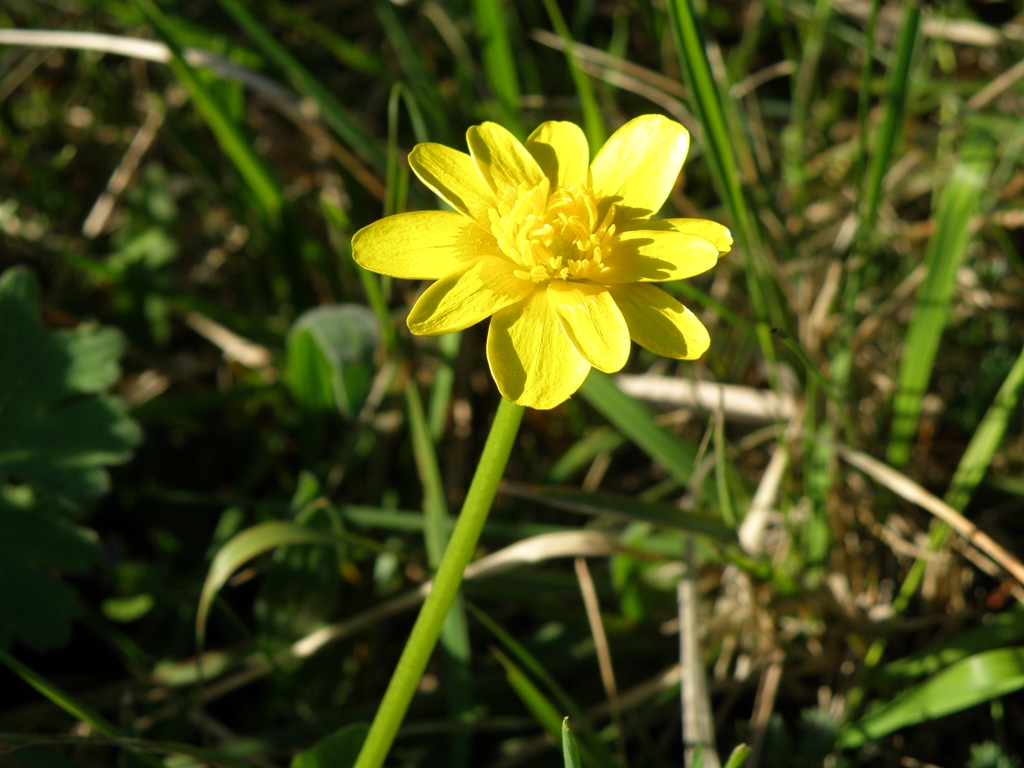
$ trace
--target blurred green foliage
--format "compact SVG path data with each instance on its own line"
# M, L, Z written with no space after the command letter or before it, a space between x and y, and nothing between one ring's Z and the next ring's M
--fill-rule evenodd
M96 538L77 524L109 486L108 467L128 460L141 435L121 399L106 394L120 376L118 360L123 350L122 336L114 329L83 325L71 331L47 331L39 316L37 286L25 268L12 268L0 275L0 412L0 581L9 586L0 592L0 649L8 649L16 639L39 651L65 645L70 637L70 620L81 611L75 592L58 574L82 574L100 558Z

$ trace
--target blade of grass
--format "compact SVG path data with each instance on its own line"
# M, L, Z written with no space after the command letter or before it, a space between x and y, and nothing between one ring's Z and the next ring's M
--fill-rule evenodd
M674 478L683 485L689 483L697 458L697 449L684 440L666 431L657 424L651 411L639 402L622 392L608 375L592 371L579 391L586 401L600 412L608 421L657 462Z
M108 738L119 738L121 734L116 726L90 707L74 698L60 687L22 663L4 650L0 648L0 661L16 675L54 704L77 720L88 725L94 732Z
M726 449L724 414L719 409L715 415L713 442L715 458L714 474L718 500L718 506L722 520L730 530L735 529L737 522L730 493L727 474L728 460Z
M408 194L409 178L409 167L405 158L399 156L398 145L399 102L405 102L414 133L418 141L426 141L428 137L425 122L413 95L400 83L395 83L391 90L388 106L387 178L384 214L389 215L403 211ZM441 363L436 370L428 407L430 434L435 443L441 439L454 385L454 365L461 343L462 334L457 332L441 336L437 343L441 354ZM379 278L363 270L369 280L375 281Z
M607 135L601 111L588 75L577 63L573 54L574 43L571 32L555 0L544 0L544 7L555 31L565 46L565 54L579 99L583 122L583 127L592 153L605 143Z
M220 548L214 557L203 586L198 608L195 628L197 647L202 648L205 643L206 620L215 595L237 569L244 563L265 552L279 547L298 544L313 544L336 546L340 541L334 536L286 521L269 521L244 530L233 537Z
M717 517L684 511L672 505L647 502L634 498L605 493L594 493L567 488L506 483L503 488L508 494L529 499L558 508L591 515L609 515L635 522L647 522L697 535L707 536L721 542L735 542L735 533L730 526Z
M793 192L793 209L803 210L807 203L805 147L812 96L827 33L832 9L830 0L816 0L810 22L805 28L803 47L799 57L799 64L793 79L793 96L789 121L781 136L783 152L782 169L786 187Z
M974 655L957 662L919 685L902 692L856 722L844 728L839 737L839 746L849 749L855 748L868 741L878 739L899 729L927 722L1000 697L1024 688L1024 648L1015 647L994 650Z
M383 209L383 216L393 215L405 210L409 187L409 166L405 157L400 154L398 145L399 117L399 105L405 90L403 83L395 83L391 89L388 101L388 136L386 158L386 191ZM414 103L412 99L407 100Z
M1018 643L1024 640L1024 607L1018 605L1013 608L992 617L990 621L967 629L946 640L939 645L920 652L911 654L888 664L872 678L872 683L881 686L905 686L914 679L933 674L969 656Z
M495 0L474 0L472 4L476 23L476 31L483 44L483 69L491 89L498 100L506 127L514 132L522 133L522 129L518 124L518 112L521 96L518 74L509 33L509 24L506 15L514 12L514 6Z
M918 2L906 2L900 22L894 57L887 73L885 111L871 155L867 179L861 193L860 218L855 243L861 242L863 237L869 237L875 231L884 177L888 169L904 120L909 88L911 67L918 37L922 5ZM867 60L865 67L870 65L870 52L866 51ZM861 139L866 142L866 135Z
M537 722L553 739L560 741L563 716L560 711L514 662L497 649L491 649L494 655L505 670L508 683ZM610 768L615 765L609 756L603 761L593 747L581 738L578 748L585 764L589 766L603 766Z
M581 768L581 763L579 749L569 727L569 717L567 716L563 719L562 730L562 743L564 764L565 768Z
M432 138L443 143L452 144L451 127L446 117L448 112L444 99L439 93L420 57L419 52L422 48L410 38L406 23L401 20L394 4L388 0L373 0L372 5L383 28L395 57L409 82L410 87L429 124Z
M946 503L957 512L964 509L983 478L1001 442L1008 424L1024 393L1024 347L962 456L946 496ZM893 603L894 616L902 615L919 588L924 576L928 558L921 557L914 562ZM936 519L931 528L927 552L937 551L952 530L948 523ZM873 643L865 657L865 669L869 671L879 664L886 645L886 637L882 636ZM851 707L858 705L862 694L861 689L855 689L850 696Z
M618 432L607 428L599 428L590 431L574 444L564 451L551 467L545 480L554 483L565 483L575 474L584 470L601 454L609 453L619 448L626 443L626 439Z
M883 181L890 164L903 123L911 76L911 71L920 23L920 8L916 2L906 3L895 51L887 69L883 120L873 147L869 147L869 98L871 90L875 28L880 5L879 0L874 0L867 21L858 107L859 145L860 164L867 158L869 163L868 172L861 186L857 226L850 251L856 256L866 251L869 256L877 244L869 241L877 219ZM841 320L832 349L830 375L833 391L845 394L853 367L849 341L855 330L859 313L856 307L862 284L869 283L875 278L878 266L869 258L865 263L851 267L847 273L842 295ZM829 420L822 424L819 445L830 446L834 438L834 430Z
M55 705L79 721L88 725L91 730L109 739L121 740L125 738L118 728L93 709L69 694L59 686L21 662L0 648L0 662L16 675ZM146 765L158 768L162 765L161 761L142 751L132 753ZM126 745L125 749L132 749Z
M220 768L249 768L251 763L228 755L221 751L196 746L181 742L126 737L112 738L97 738L93 736L76 736L70 735L48 736L37 733L4 733L0 737L0 743L4 748L4 754L12 753L20 747L73 747L81 761L77 765L90 764L84 756L90 750L97 750L102 757L97 757L97 764L109 764L109 750L113 748L127 751L153 768L166 768L170 766L194 766L205 765ZM45 757L40 761L29 762L27 753L13 754L15 758L26 758L12 764L12 768L43 766L66 766L74 764L55 758ZM167 755L167 760L160 761L153 753ZM135 766L131 761L122 761L115 765ZM184 762L181 757L192 758Z
M382 286L383 278L355 264L351 255L351 236L354 228L344 208L324 194L320 200L320 209L324 217L330 239L342 262L353 270L358 278L366 296L368 303L378 320L382 335L382 346L389 357L393 357L397 346L397 336Z
M881 0L872 0L864 31L864 48L862 52L861 79L858 97L857 121L858 127L858 178L864 178L864 164L868 156L868 122L872 89L874 61L874 37Z
M280 225L284 203L284 198L281 186L253 148L251 143L229 118L195 70L185 61L180 47L175 40L171 26L163 14L151 0L136 0L137 5L171 52L172 57L170 65L207 123L221 147L248 186L267 220L274 225Z
M986 133L975 131L968 135L941 195L935 216L936 226L925 256L926 278L917 295L904 346L893 403L893 420L887 454L887 462L898 469L909 461L911 447L918 427L923 399L928 387L955 288L956 273L964 257L970 238L969 223L977 211L995 159L995 144Z
M946 504L955 511L963 511L990 465L1002 440L1008 425L1024 394L1024 347L1020 353L962 456L946 495ZM901 617L923 580L927 559L919 558L912 566L893 603L894 617ZM864 669L869 672L879 664L886 648L887 636L882 635L872 644L865 656ZM947 522L936 519L931 528L927 551L936 551L952 530ZM863 685L852 690L848 698L848 713L856 712L866 694Z
M753 215L741 185L737 152L728 128L729 124L698 27L696 12L691 0L669 0L668 11L680 65L691 96L690 106L704 130L706 147L711 174L733 226L735 240L744 260L746 282L755 320L756 337L765 360L773 364L776 358L770 335L770 327L786 328L786 317L774 292L770 289L772 278L761 255L764 251Z
M724 768L741 768L744 764L751 753L751 748L743 743L733 749Z
M308 18L287 2L276 0L268 5L268 14L277 21L285 24L307 36L332 54L343 66L371 75L380 75L386 67L380 57L362 48L357 44L336 33L332 29L321 22Z
M586 758L585 763L591 766L597 765L614 766L614 758L605 748L587 721L582 710L535 656L500 625L472 604L469 608L475 618L480 621L515 658L526 671L521 669L499 650L493 651L508 673L510 682L541 724L557 737L558 730L551 731L550 721L542 718L547 711L559 713L555 705L561 710L561 714L555 714L559 722L566 712L577 725L581 751ZM529 676L533 676L554 698L554 706ZM539 707L535 710L530 704L535 702Z
M325 121L354 151L381 171L384 167L384 155L370 136L361 130L338 100L310 73L269 33L243 5L236 0L218 0L219 4L252 39L265 55L286 73L296 88L315 102Z

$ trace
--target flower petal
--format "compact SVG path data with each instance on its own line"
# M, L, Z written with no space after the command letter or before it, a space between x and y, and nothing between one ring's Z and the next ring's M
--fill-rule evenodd
M521 301L534 290L535 284L515 277L510 263L502 257L487 255L481 258L469 269L460 273L443 277L429 287L419 298L411 309L407 319L408 326L413 333L421 335L438 335L464 329L488 317L498 310Z
M416 144L408 158L410 166L423 183L456 210L481 223L485 228L489 227L487 211L495 205L494 194L480 175L471 157L467 154L440 144L432 143Z
M551 281L547 291L548 299L558 316L566 333L575 346L591 365L607 373L613 373L622 369L628 359L630 348L629 331L621 312L605 286L577 282Z
M480 257L498 252L498 248L493 236L459 213L442 211L405 212L387 217L359 230L352 238L353 260L368 270L398 278L413 279L437 279L465 270Z
M733 240L730 230L723 225L710 220L700 219L689 219L678 218L658 220L656 224L663 226L670 226L674 231L704 238L715 245L721 255L731 250ZM650 228L650 223L642 222L643 229Z
M549 180L551 190L578 185L587 185L589 173L589 147L583 131L574 123L562 121L548 121L538 126L528 138L525 147L535 159Z
M644 229L627 229L619 234L604 261L605 268L600 274L600 281L607 283L658 282L688 278L706 271L716 265L720 252L719 246L713 241L675 226L673 222L686 220L664 220L636 222L637 226L644 224ZM712 231L708 233L717 237L719 243L725 242L719 233Z
M487 342L487 355L491 372L503 397L517 404L543 410L554 408L572 396L583 383L591 367L569 339L542 288L532 293L523 303L500 310L491 318Z
M471 126L467 132L467 140L472 157L478 171L497 197L502 197L508 188L517 189L523 182L532 189L546 177L535 159L517 139L505 128L495 123L486 122L478 126Z
M591 165L593 189L598 198L618 198L623 209L623 218L645 218L660 210L678 178L689 146L689 134L681 124L659 115L646 115L631 120L616 131L600 150Z
M659 355L677 359L687 360L699 358L710 346L710 338L706 329L693 313L662 289L647 283L608 287L626 321L631 338L642 346Z

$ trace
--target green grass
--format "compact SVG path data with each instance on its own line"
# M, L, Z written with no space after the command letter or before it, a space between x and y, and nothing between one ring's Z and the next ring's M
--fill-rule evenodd
M544 119L571 120L583 126L593 151L625 120L649 112L692 116L690 158L662 215L710 218L730 226L736 245L713 271L670 289L709 326L713 346L700 361L677 364L635 348L626 372L645 376L646 396L629 395L598 372L560 409L527 413L475 557L500 552L506 567L467 580L392 748L390 765L617 765L678 766L684 755L679 676L706 675L719 764L758 766L968 764L973 755L1024 759L1014 738L1021 705L1021 584L900 489L921 488L1012 553L1021 552L1024 457L1024 249L1020 81L985 94L1023 53L1011 4L874 2L853 10L830 3L515 3L487 0L434 3L72 1L61 6L25 2L0 11L0 271L23 265L40 285L3 299L43 318L53 365L19 390L29 359L0 371L0 432L16 423L36 392L97 380L96 398L132 416L144 439L97 464L85 448L111 440L104 422L79 420L30 460L0 450L0 576L34 575L0 597L0 749L14 765L350 765L388 682L463 501L499 401L486 364L483 326L437 339L410 336L404 318L421 285L365 273L351 259L352 233L386 214L442 207L408 169L405 155L419 141L464 148L467 127L496 120L523 139ZM658 392L677 380L792 396L796 412L745 420L724 395L722 411L666 401ZM11 37L25 29L90 31L163 43L166 63L79 49L82 41ZM692 540L700 657L680 669L677 591ZM570 557L587 557L609 648L593 636ZM83 470L88 458L94 493L59 498L45 478ZM61 340L124 338L119 373L93 349ZM26 327L0 330L0 355L26 356ZM112 206L98 230L81 227L108 184ZM31 632L30 615L40 607L71 636ZM618 686L614 711L598 658L606 652ZM862 471L850 455L880 460L896 474ZM303 313L320 306L344 327L326 328ZM206 67L192 48L240 69ZM144 123L156 133L131 149Z

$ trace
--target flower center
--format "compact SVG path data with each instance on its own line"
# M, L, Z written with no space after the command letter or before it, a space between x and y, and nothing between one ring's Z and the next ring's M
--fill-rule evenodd
M533 188L508 189L496 208L489 211L491 230L503 252L519 267L513 273L520 279L541 282L552 280L595 280L604 270L603 259L608 255L615 232L614 218L615 204L610 205L602 217L599 213L598 203L590 189L578 186L559 189L549 195L549 184L547 179Z

